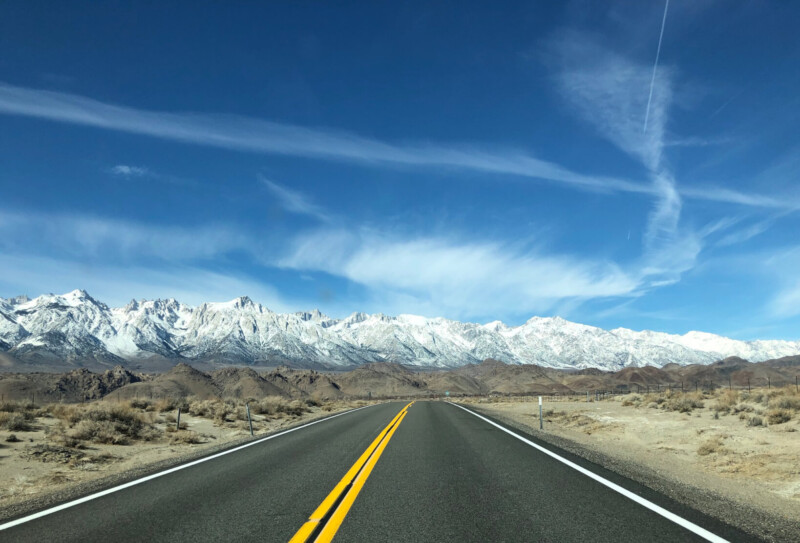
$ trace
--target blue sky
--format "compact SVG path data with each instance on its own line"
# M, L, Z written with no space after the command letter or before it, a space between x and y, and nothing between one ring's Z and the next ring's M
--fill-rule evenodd
M307 2L225 3L2 2L0 17L0 297L84 289L113 307L134 298L174 297L191 304L246 295L280 312L314 308L340 318L354 311L421 314L482 322L522 323L533 315L552 315L607 328L624 327L681 333L698 329L744 339L800 337L800 188L799 6L789 3L671 1L665 14L664 2L508 2L501 11L490 3L349 3L345 6Z

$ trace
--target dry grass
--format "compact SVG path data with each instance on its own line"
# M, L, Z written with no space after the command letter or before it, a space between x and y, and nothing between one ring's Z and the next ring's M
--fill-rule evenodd
M212 420L216 425L248 430L246 406L248 402L251 413L258 421L295 418L311 411L311 407L320 407L329 412L344 405L326 403L322 405L317 400L289 400L279 397L266 397L258 400L201 400L189 398L136 399L120 402L100 401L87 404L52 404L37 408L33 404L24 402L0 402L0 428L12 432L23 432L41 429L35 425L37 417L48 417L56 419L56 423L44 425L47 439L55 446L76 449L84 449L87 443L126 445L140 441L158 441L168 436L170 443L200 443L200 435L188 431L188 424L184 421L176 429L176 415L179 408L185 413Z
M651 393L643 395L635 394L629 394L622 397L622 405L626 406L641 407L643 404L650 408L659 408L668 411L675 411L683 413L690 413L695 409L699 409L705 407L703 394L694 392L688 393L667 390L661 393Z
M708 440L701 444L696 453L701 456L707 456L711 454L725 454L729 452L724 446L722 437L717 436Z
M296 400L289 400L279 397L267 397L257 402L251 404L251 412L259 414L269 415L273 416L278 415L299 416L309 411L309 403ZM318 402L311 401L315 404Z
M793 385L788 387L768 389L758 389L751 392L725 389L710 391L684 393L677 391L668 391L643 395L631 394L622 397L621 404L627 407L648 407L691 414L695 409L703 409L707 402L712 402L710 408L713 418L717 419L722 415L737 415L739 419L749 426L761 426L783 424L800 415L800 396Z
M30 431L34 429L33 425L31 423L35 418L28 412L4 412L0 411L0 428L10 431L16 431L20 432L25 431Z
M176 431L173 429L170 438L170 444L196 444L203 443L204 441L201 435L193 431L185 430Z
M788 409L771 409L767 414L767 419L769 424L772 425L782 424L787 422L791 420L793 415L792 411Z
M52 428L49 433L50 439L72 447L80 446L83 441L105 444L125 445L137 440L150 441L158 439L163 434L155 425L152 415L132 407L129 403L113 404L98 402L87 406L73 405L54 405L50 412L61 422Z

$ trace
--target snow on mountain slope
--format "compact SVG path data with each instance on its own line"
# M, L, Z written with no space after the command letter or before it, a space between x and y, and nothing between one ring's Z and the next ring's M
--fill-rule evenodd
M391 316L355 313L344 319L332 319L317 311L277 314L245 297L222 303L206 303L194 308L174 300L132 301L124 307L111 309L80 289L63 295L44 295L31 300L25 297L0 299L0 348L19 358L131 360L155 356L228 363L286 363L308 365L349 366L378 361L390 361L419 366L455 367L492 358L510 363L533 364L558 368L595 368L615 370L628 366L709 363L733 355L755 362L800 353L800 341L740 341L697 331L681 335L623 329L606 330L554 318L533 317L521 326L511 327L497 321L484 325L410 315Z

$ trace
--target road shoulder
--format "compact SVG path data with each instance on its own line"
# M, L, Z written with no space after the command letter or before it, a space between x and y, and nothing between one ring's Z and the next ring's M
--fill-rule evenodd
M542 441L643 485L680 503L750 534L768 541L784 542L795 541L800 542L800 534L794 521L758 508L752 507L713 491L688 485L650 467L626 458L616 457L596 448L539 429L498 410L486 405L467 404L466 407L510 428L516 429Z

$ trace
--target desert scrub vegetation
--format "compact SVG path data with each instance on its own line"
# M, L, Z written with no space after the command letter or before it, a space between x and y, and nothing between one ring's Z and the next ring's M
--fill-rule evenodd
M743 390L718 389L713 391L681 392L675 390L648 394L629 394L622 397L621 402L623 406L639 407L644 406L656 409L686 413L691 413L696 409L704 409L707 403L714 419L722 415L735 415L746 424L754 427L783 424L797 418L800 413L800 395L793 386L763 390L759 389L750 392Z
M690 413L695 409L705 407L703 393L685 393L668 390L662 393L651 393L643 395L635 394L629 394L623 397L622 402L622 406L628 406L639 407L645 405L651 408L659 408L668 411L677 411L683 413Z
M0 428L10 431L14 431L21 432L34 430L33 423L39 411L33 404L25 402L2 402L0 405Z
M49 429L48 437L67 446L76 447L85 441L103 444L125 445L135 440L152 441L161 437L162 433L156 426L152 416L132 407L128 403L120 404L111 404L99 402L88 405L69 405L55 404L50 410L52 415L60 421Z
M310 411L308 403L298 400L287 400L281 397L271 396L250 404L251 413L273 416L280 416L284 415L296 417Z
M26 402L0 402L0 430L11 432L44 431L46 439L54 446L78 449L85 448L90 443L116 445L167 440L172 444L185 443L200 443L205 435L189 431L187 421L181 419L180 428L176 428L178 408L185 414L212 420L216 426L249 430L245 400L204 399L185 398L133 399L125 401L98 401L85 404L51 404L38 407ZM266 397L257 400L248 399L255 429L266 421L296 418L316 408L334 410L330 403L313 400L290 400L280 397Z
M792 411L788 409L782 409L773 409L767 412L767 419L769 424L772 425L782 424L787 422L791 420L793 415Z
M28 412L6 412L0 411L0 428L10 431L18 431L16 432L30 431L34 429L32 423L34 419L33 415Z
M711 454L724 454L728 452L723 445L723 441L722 437L717 436L710 439L701 444L696 453L701 456L707 456Z
M251 415L262 415L268 420L272 418L295 417L311 411L309 402L297 400L288 400L284 398L275 396L276 397L266 397L260 400L250 399L243 401L222 400L218 399L208 400L193 400L188 402L188 411L191 415L210 419L219 425L234 422L247 420L246 404L249 404ZM314 401L312 405L320 405Z

